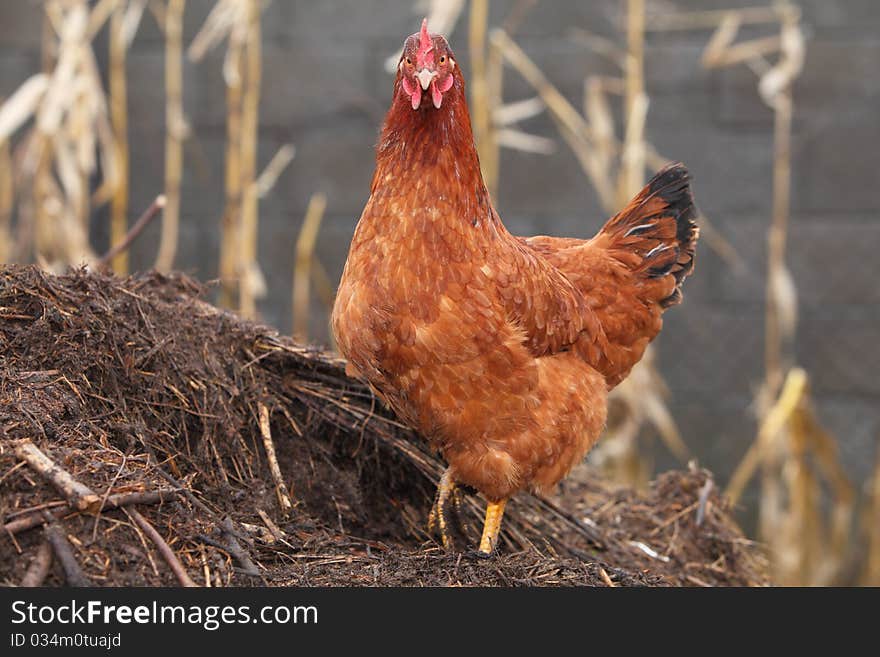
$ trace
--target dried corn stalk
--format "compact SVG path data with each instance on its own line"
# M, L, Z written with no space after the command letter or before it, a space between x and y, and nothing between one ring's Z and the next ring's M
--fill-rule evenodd
M260 0L247 0L247 38L245 44L245 59L247 75L245 79L242 112L242 182L241 260L242 274L239 290L239 311L246 317L253 318L256 314L256 300L265 296L266 292L265 282L257 260L258 205L257 170L259 104L262 73L261 52Z
M880 443L877 444L876 459L873 475L869 482L868 493L868 503L863 515L863 532L867 539L867 545L868 555L866 561L863 584L867 586L880 586L880 521L877 520L880 516Z
M315 260L314 251L320 226L326 209L327 199L324 194L314 194L311 198L297 241L294 272L292 305L293 311L292 323L294 336L302 340L308 340L308 328L310 312L310 284L312 279Z
M758 76L758 93L774 113L773 214L768 236L769 252L766 303L765 380L758 397L759 412L765 409L778 392L784 372L791 366L791 357L786 355L796 328L797 308L796 290L785 261L785 249L790 205L792 100L791 89L794 81L802 71L804 58L804 41L800 23L800 10L788 1L782 1L767 9L732 10L727 12L703 12L696 16L678 15L678 23L711 26L716 28L704 51L702 61L705 68L720 68L746 63ZM736 38L742 25L748 22L779 24L779 34L736 43ZM765 57L778 55L776 63L769 66ZM672 18L660 25L672 26L677 22Z
M116 159L118 171L115 187L112 191L110 236L111 248L123 241L128 230L127 220L129 204L129 164L127 80L126 70L127 52L138 29L147 0L118 1L110 17L109 58L109 79L110 111L116 148ZM120 275L128 274L128 250L123 250L113 260L111 264L114 271Z
M14 200L12 163L8 141L0 139L0 262L9 262L13 251L11 222Z
M802 369L794 368L788 372L780 393L763 418L756 440L732 477L726 493L735 504L752 476L761 468L761 498L759 506L759 525L762 539L770 551L774 582L781 585L828 585L838 583L851 555L850 540L855 497L854 489L840 466L836 442L819 424L810 400L808 377ZM831 511L826 516L823 503L827 488Z
M804 68L804 42L799 7L786 0L780 0L769 7L685 13L664 13L653 18L650 30L714 29L701 58L707 69L745 64L758 76L758 94L774 113L773 211L768 234L768 267L766 301L765 376L755 404L761 421L759 434L731 479L728 491L734 501L739 498L753 473L761 468L760 531L771 552L776 582L786 584L825 584L839 581L846 561L852 556L850 537L854 492L839 463L835 439L820 427L809 400L809 387L805 371L792 367L791 345L797 322L797 297L795 285L784 260L790 207L792 96L792 84ZM742 25L778 25L778 34L735 42ZM824 481L828 484L831 507L827 519L823 513Z
M264 197L293 158L294 150L290 144L282 146L261 175L257 175L258 128L261 75L261 37L260 14L263 4L258 0L218 0L188 49L189 59L200 61L208 51L227 41L227 47L223 68L227 105L227 136L225 170L226 203L221 223L220 272L221 290L219 302L222 306L238 308L245 316L255 316L256 301L266 295L266 284L257 260L257 241L260 198Z
M774 113L773 209L768 234L768 271L766 289L765 376L755 404L762 422L758 437L734 474L730 484L731 497L737 500L754 469L761 465L760 534L770 547L775 579L779 584L825 584L837 582L849 553L854 492L838 461L835 439L820 427L810 404L807 377L803 371L792 367L791 347L797 323L797 291L785 260L791 179L792 84L802 71L804 59L804 40L800 22L800 10L788 1L779 1L771 8L702 13L682 22L707 26L713 21L715 30L703 53L703 65L709 69L745 64L758 76L758 94ZM736 42L740 27L748 22L779 25L779 34ZM827 521L821 509L824 492L819 476L821 472L830 486L831 510ZM776 56L771 65L766 58Z
M182 61L183 17L186 0L168 0L164 13L164 32L166 41L165 62L165 83L166 91L165 188L166 205L163 216L159 247L154 267L159 271L166 272L172 269L178 246L180 214L180 191L183 172L183 143L188 135L189 129L184 112L183 103L183 65Z
M17 253L17 258L33 258L49 269L60 271L68 266L92 262L95 257L88 240L88 224L94 205L102 203L108 195L103 192L115 188L120 178L115 140L108 116L107 101L90 41L110 15L113 3L105 0L91 6L84 0L50 0L45 3L44 71L30 78L0 108L0 142L9 141L16 135L21 166L16 177L16 196L19 200L19 218L23 235L18 243L29 246L29 253ZM91 185L97 177L98 190L92 198Z

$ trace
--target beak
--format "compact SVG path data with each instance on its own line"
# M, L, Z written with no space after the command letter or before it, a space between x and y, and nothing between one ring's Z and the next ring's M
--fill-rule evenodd
M427 90L432 80L438 75L436 72L430 71L426 68L423 68L416 76L418 79L423 90Z

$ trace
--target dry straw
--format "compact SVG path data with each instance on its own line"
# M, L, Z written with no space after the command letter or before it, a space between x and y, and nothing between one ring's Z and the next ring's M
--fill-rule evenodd
M761 533L770 550L774 581L784 585L825 585L838 583L851 556L851 534L855 492L839 463L836 440L821 428L811 404L807 374L801 368L792 368L788 373L778 399L763 417L757 438L731 478L726 494L734 504L759 466L762 470L762 495L759 508ZM823 517L823 498L827 487L831 510L827 520Z

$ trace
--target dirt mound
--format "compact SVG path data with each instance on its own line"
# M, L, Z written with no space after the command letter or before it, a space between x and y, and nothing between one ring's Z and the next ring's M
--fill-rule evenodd
M610 489L591 477L583 484L570 484L556 500L521 495L509 505L499 556L489 561L442 551L425 531L425 522L443 465L419 438L400 425L363 385L346 378L342 361L204 303L202 286L183 276L138 275L125 280L81 270L58 278L28 266L0 269L0 523L0 584L86 582L97 585L175 585L191 581L216 585L745 585L766 583L764 562L726 513L705 470L664 474L646 494ZM483 505L476 496L464 499L465 522L475 543ZM269 455L274 452L293 507L284 511L285 492L273 475Z

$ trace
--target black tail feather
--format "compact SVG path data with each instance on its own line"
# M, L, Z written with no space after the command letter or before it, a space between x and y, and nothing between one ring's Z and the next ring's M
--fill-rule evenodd
M672 163L659 171L625 209L609 221L603 231L613 236L615 247L639 254L643 258L638 270L650 278L659 278L671 275L675 277L675 288L669 296L659 300L661 307L666 308L681 302L681 283L693 271L695 252L699 231L696 221L698 215L690 185L690 177L687 169L682 163Z

